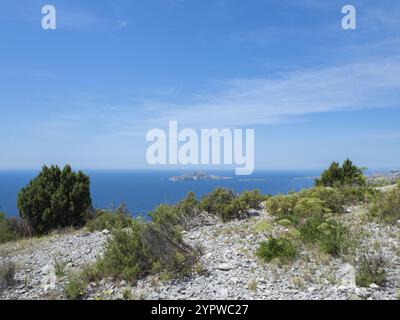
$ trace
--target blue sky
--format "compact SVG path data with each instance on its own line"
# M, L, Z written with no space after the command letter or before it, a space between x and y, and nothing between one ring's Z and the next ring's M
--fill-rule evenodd
M158 0L50 1L0 0L0 146L1 150L0 169L38 168L45 164L70 164L75 168L90 169L123 169L146 168L146 132L153 127L165 128L170 120L177 120L180 128L255 128L256 169L310 169L326 167L332 161L349 157L361 165L371 168L400 168L400 2L395 0L372 1L270 0ZM50 3L57 8L57 31L44 31L41 27L41 7ZM357 30L342 30L341 25L341 7L350 3L357 8Z

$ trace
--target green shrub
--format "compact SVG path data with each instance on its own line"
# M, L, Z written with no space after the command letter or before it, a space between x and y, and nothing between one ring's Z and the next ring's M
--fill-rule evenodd
M344 205L346 205L346 200L344 194L340 191L342 190L337 188L321 187L315 187L310 189L304 190L300 192L300 195L306 197L319 199L322 203L323 207L333 213L344 213Z
M245 191L238 195L231 190L220 187L215 189L210 193L203 196L198 202L193 192L189 192L186 197L175 205L161 205L151 212L149 214L152 219L152 221L169 229L179 226L188 229L200 214L202 212L217 216L221 218L225 221L243 217L247 213L249 209L260 209L261 205L265 198L258 190L250 191Z
M168 227L173 227L179 224L183 217L180 214L176 207L171 205L161 204L153 211L149 213L149 215L152 219L153 222L159 225L165 226Z
M1 212L0 213L0 244L16 240L19 238L19 235L14 232L10 227L8 220L5 214Z
M197 205L198 207L198 202L197 200L194 192L190 192L188 193L187 193L186 197L179 202L175 206L179 216L184 217L190 217L197 214L198 212Z
M291 221L288 219L281 219L277 221L278 224L284 226L284 227L288 227L292 225L292 221Z
M321 217L315 217L305 221L303 225L300 226L299 231L303 240L307 243L316 244L320 247L323 252L328 253L332 255L338 255L346 252L348 248L349 244L348 236L348 232L347 228L340 223L333 220L328 220Z
M124 228L129 226L132 220L132 219L125 205L123 204L114 211L115 212L110 211L100 210L96 210L95 215L93 219L87 222L86 226L90 232L94 232L92 231L112 230L116 228Z
M46 167L45 165L42 170L36 178L30 181L28 185L19 192L18 197L18 207L21 217L27 220L36 234L43 234L48 232L53 229L62 228L71 226L76 227L80 227L85 223L87 211L91 208L91 200L89 188L90 181L89 177L80 172L73 172L70 166L65 166L63 170L56 166Z
M149 213L150 217L152 217L152 221L154 224L167 231L174 239L181 240L182 238L181 231L182 233L182 228L188 226L188 220L192 216L186 215L186 212L181 211L175 206L162 204L157 207L154 211Z
M87 288L88 285L93 282L98 282L104 277L99 267L98 262L90 264L84 265L81 270L73 273L69 275L64 289L64 293L67 299L74 300L81 299L85 297Z
M169 230L160 225L153 222L146 223L138 219L134 219L128 229L118 229L114 230L112 237L108 240L103 257L98 262L98 266L100 271L103 275L132 281L142 276L161 269L167 272L173 273L182 271L191 267L197 258L197 252L181 241L181 236L172 235Z
M318 215L322 215L328 211L324 206L324 202L316 198L302 198L300 199L299 199L295 206L293 210L294 214L298 215L302 217L310 217Z
M254 232L257 233L262 233L260 232L268 233L272 231L273 227L269 222L265 220L260 220L254 227Z
M287 195L279 195L269 198L266 202L266 208L268 212L277 217L278 220L287 219L291 221L295 224L299 224L303 220L309 217L316 216L322 216L328 213L343 213L346 205L355 204L366 199L367 198L367 194L372 195L373 191L365 187L359 187L345 186L340 188L324 187L316 187L303 190L297 193L290 193Z
M288 195L279 195L272 197L268 200L266 202L266 208L269 213L273 215L282 217L285 216L291 215L293 214L293 210L295 206L297 203L299 196L298 194L290 194Z
M19 218L11 217L7 217L4 213L0 212L0 244L3 243L14 241L27 237L31 236L32 232L30 227L25 220Z
M70 276L64 289L65 294L67 299L74 300L76 300L82 298L85 294L86 287L88 283L84 281L84 280L79 273L77 273Z
M230 218L236 218L227 216L232 213L228 207L231 203L236 197L236 194L231 190L220 187L214 190L208 194L202 197L199 203L199 209L207 212L210 214L222 217L223 219L227 220Z
M235 218L240 218L244 217L244 216L250 208L246 200L240 197L237 197L232 200L229 204L224 207L222 212L220 215L224 221L228 221Z
M259 258L263 260L268 262L272 260L277 258L284 263L292 261L298 254L296 246L289 239L283 238L275 238L270 236L267 242L261 242L256 254Z
M190 229L194 224L195 226L198 222L196 219L200 213L200 209L198 207L198 202L193 192L189 192L186 197L174 205L169 205L163 204L159 206L149 214L153 222L171 230L178 231L182 228L185 229Z
M342 193L345 200L345 204L348 205L352 205L369 200L370 198L376 194L376 192L374 189L367 186L358 187L352 186L345 186L340 189L341 194Z
M15 264L11 262L3 262L1 263L0 264L0 290L3 290L10 286L14 284L14 280L15 270L16 272Z
M64 277L65 275L65 269L66 263L63 262L57 259L55 259L54 264L55 275L59 278Z
M351 160L348 159L343 163L341 167L338 162L333 162L328 169L323 172L320 178L316 180L316 185L319 186L331 187L352 186L366 186L366 180L364 174L364 169L360 168L353 164Z
M286 236L293 239L297 239L301 238L301 234L300 233L297 229L293 228L290 228L285 235Z
M317 198L308 196L312 193L309 191L303 191L303 192L294 194L282 195L278 195L269 199L266 203L266 207L268 212L275 216L278 221L283 219L291 221L295 225L299 224L301 220L315 215L319 216L330 211L327 207L326 209L323 201Z
M373 254L366 254L362 255L360 259L356 268L356 282L357 286L363 287L367 287L373 283L380 286L386 281L386 274L385 267L386 263L381 254L379 253L375 253Z
M397 223L400 219L400 189L397 188L386 192L376 195L375 199L372 204L370 208L369 213L372 217L375 217L383 222L393 224Z
M262 203L265 199L265 197L261 194L259 190L254 190L250 191L243 191L239 196L240 201L243 201L248 209L260 209Z

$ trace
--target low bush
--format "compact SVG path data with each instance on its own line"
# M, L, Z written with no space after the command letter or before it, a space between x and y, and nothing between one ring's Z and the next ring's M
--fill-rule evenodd
M128 211L125 205L123 204L114 211L96 210L95 214L93 219L87 222L86 226L89 231L94 232L92 231L112 230L116 228L124 228L129 226L132 220L131 216Z
M25 237L29 237L32 235L32 231L28 223L24 220L19 218L11 217L7 217L4 213L0 212L0 244L3 243L14 241L21 239Z
M370 254L363 254L359 260L358 265L356 268L356 282L357 286L364 287L369 287L369 285L373 283L380 286L386 281L386 274L385 267L386 263L383 257L380 253L376 253Z
M149 214L153 222L176 233L177 228L179 233L180 228L187 229L199 224L213 216L218 217L225 221L244 217L250 209L261 209L261 204L265 199L258 190L252 191L245 191L238 195L231 190L220 187L205 195L198 201L193 192L189 192L186 197L175 205L169 205L163 204L159 206Z
M177 211L179 216L184 217L191 217L197 214L198 212L198 207L197 209L198 204L198 200L197 200L194 192L188 192L185 198L183 199L175 205L176 211Z
M1 212L0 213L0 244L3 243L4 243L18 239L18 235L12 230L11 229L5 214Z
M300 226L299 231L301 235L302 240L308 243L313 244L317 244L323 252L333 255L338 255L346 252L349 246L349 242L348 231L346 227L340 223L336 221L332 220L328 220L321 217L314 217L306 221Z
M261 242L256 254L259 258L265 261L269 262L274 259L279 259L281 262L286 263L291 261L297 256L298 252L296 246L289 239L283 238L275 238L270 236L267 241Z
M154 223L164 226L168 228L173 227L180 224L182 222L183 218L175 206L163 204L160 204L156 209L149 213L149 215Z
M291 221L287 219L281 219L277 221L278 224L285 227L288 227L292 225L292 221Z
M369 214L374 217L386 223L393 224L397 223L400 219L400 187L389 191L382 193L376 195L375 198L370 207Z
M225 221L227 221L244 217L250 209L260 209L262 203L265 199L258 190L250 191L245 191L238 195L231 190L220 187L215 189L210 193L202 197L198 205L198 209L201 211L205 211L212 215L218 216Z
M76 300L82 298L85 294L86 288L88 283L83 277L80 273L75 273L71 275L70 275L66 284L64 291L66 298L72 300Z
M67 299L74 300L80 299L85 297L86 293L87 287L90 283L94 283L98 282L104 278L104 274L103 274L99 265L99 259L94 263L86 264L82 267L80 271L74 272L68 275L67 281L64 290L65 295Z
M353 186L346 186L342 188L340 188L340 192L342 193L345 200L345 205L353 205L362 202L369 201L376 193L376 191L372 188L368 186L357 187Z
M198 252L183 242L180 235L172 234L162 226L153 222L146 223L136 218L128 229L118 229L114 230L112 237L108 240L103 258L98 260L98 266L99 270L103 275L132 281L144 275L162 270L173 273L178 273L191 268L198 258Z
M243 191L239 196L240 201L243 201L248 209L261 209L261 205L265 198L260 192L259 190L253 190L251 191Z
M268 212L275 216L278 220L287 219L291 221L295 224L299 224L303 220L309 217L318 216L322 216L328 213L343 213L345 206L356 204L373 196L374 192L371 188L363 187L344 186L339 188L325 187L316 187L303 190L297 193L290 193L287 195L279 195L271 197L266 201L266 208Z
M328 210L333 213L344 213L344 205L346 204L346 200L344 195L339 188L319 187L315 187L313 188L304 190L299 193L301 197L306 197L319 199L323 203L321 203L324 208L324 210Z
M297 202L293 210L293 213L301 217L306 217L304 218L315 216L321 216L325 213L329 212L329 209L325 208L324 206L324 202L321 200L317 198L300 198Z
M15 264L11 262L4 262L0 263L0 290L3 290L12 285L13 285L14 281L15 269Z
M250 208L246 200L240 197L237 197L232 200L229 204L224 207L222 212L220 216L224 221L228 221L237 218L243 218L247 213Z
M219 187L221 188L217 188L208 194L202 197L199 203L199 209L207 212L213 215L219 216L225 220L227 220L230 218L236 218L228 216L232 213L228 208L236 197L236 194L232 190Z
M265 220L260 220L254 227L254 231L255 233L259 233L264 232L264 233L271 232L273 228L272 224Z
M275 216L276 221L284 220L288 220L292 223L296 225L300 222L300 217L294 214L294 208L299 198L299 194L295 194L281 195L281 194L269 198L265 204L267 212Z
M297 225L301 223L301 221L307 218L315 216L320 216L326 213L330 212L330 210L324 206L324 202L316 197L309 197L310 193L308 190L308 192L304 191L305 192L300 193L284 195L280 195L270 198L266 203L266 207L268 212L275 216L277 221L283 220L288 220Z

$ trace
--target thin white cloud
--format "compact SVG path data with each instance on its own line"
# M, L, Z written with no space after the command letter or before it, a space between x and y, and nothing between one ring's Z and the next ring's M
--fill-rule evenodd
M375 133L369 134L366 136L370 139L383 140L400 140L400 132L390 132L386 133Z
M101 107L97 103L86 103L84 118L80 119L65 117L45 126L47 130L67 128L74 131L86 128L88 123L94 123L103 128L101 133L92 132L93 136L122 138L143 137L148 130L155 127L166 127L169 120L177 120L180 126L198 128L221 127L245 127L278 123L298 120L315 113L358 110L377 108L400 108L400 55L388 58L381 58L326 67L283 72L266 78L241 78L215 82L214 93L185 95L184 100L192 102L185 104L177 104L175 94L167 94L160 100L159 94L156 99L138 102L128 105L105 105Z
M392 57L382 61L378 59L323 68L302 70L267 78L248 78L228 80L222 83L224 88L213 94L202 96L199 102L188 105L180 105L165 103L152 103L157 106L158 111L151 123L165 123L169 120L177 120L188 125L201 126L209 125L222 126L243 126L273 123L291 117L323 112L354 110L368 108L387 108L400 107L400 57Z

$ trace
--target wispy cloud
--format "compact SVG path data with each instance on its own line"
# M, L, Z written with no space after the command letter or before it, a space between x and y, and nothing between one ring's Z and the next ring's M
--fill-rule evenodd
M367 135L367 137L370 139L383 140L400 140L400 132L390 132L386 133L372 133Z
M341 111L370 108L385 108L400 107L400 57L391 57L384 61L374 60L315 69L300 70L268 78L245 78L228 80L220 83L223 88L213 94L200 96L199 102L188 105L178 105L166 103L159 103L157 116L152 119L152 123L157 122L161 123L170 119L174 119L190 125L201 125L238 126L274 123L290 117L322 112Z
M46 126L47 130L67 128L77 130L76 124L87 125L88 121L100 125L103 129L100 136L115 136L121 138L143 137L150 128L167 126L169 120L177 120L181 125L198 128L205 127L238 127L264 125L298 120L303 120L304 116L319 113L341 111L361 110L373 108L400 108L400 57L395 56L381 61L377 59L328 67L306 69L277 74L267 78L241 78L215 82L216 87L213 93L205 94L193 94L188 99L191 103L178 105L174 100L175 95L167 95L165 99L160 100L154 99L135 103L131 105L107 106L92 108L86 113L83 120L67 117Z

